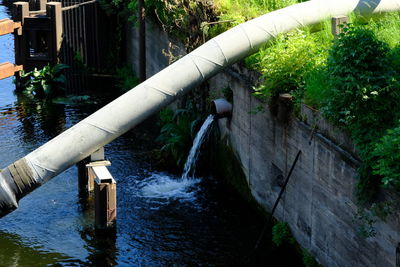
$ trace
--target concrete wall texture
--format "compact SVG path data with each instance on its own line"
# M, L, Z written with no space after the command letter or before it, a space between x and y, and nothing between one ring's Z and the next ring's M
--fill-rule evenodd
M175 40L171 38L158 26L149 21L146 21L146 77L149 78L169 65L174 59L174 57L178 57L186 54L184 46ZM139 73L139 60L138 62L139 44L138 39L139 35L138 28L131 25L126 28L127 40L127 60L132 66L135 73Z
M262 102L252 95L252 88L257 80L257 75L236 65L210 79L211 96L220 97L223 88L230 87L233 92L233 113L231 118L219 120L219 124L223 138L233 150L240 161L253 196L267 211L271 210L282 186L282 177L286 176L299 150L302 152L275 215L277 219L288 223L294 236L301 246L309 250L323 266L400 266L400 217L398 212L388 217L385 222L377 218L377 222L373 225L378 233L373 237L365 238L358 233L361 225L355 218L358 209L354 192L356 187L356 169L359 162L356 150L347 136L337 130L322 119L317 112L303 106L300 115L302 119L292 118L289 124L284 124L271 115L266 104ZM152 26L147 28L148 77L168 65L168 59L161 51L169 48L170 39L164 32ZM129 60L135 68L137 46L135 29L129 30L128 47ZM385 195L398 201L398 196Z
M282 176L286 177L299 149L302 152L275 214L277 219L288 223L296 240L313 254L323 266L396 266L396 249L400 241L400 227L398 213L387 218L388 223L379 220L374 226L377 232L376 236L368 238L363 237L358 233L360 225L355 220L357 209L355 194L356 180L356 169L359 162L354 155L355 149L345 134L338 131L321 119L318 113L303 106L301 116L304 121L294 118L286 125L271 115L267 105L252 95L253 82L248 79L249 75L242 70L236 67L218 75L210 80L210 87L217 89L229 86L233 92L233 113L230 121L220 120L219 125L223 135L228 137L230 144L240 161L253 196L267 211L271 211L281 188ZM316 124L318 129L313 132Z

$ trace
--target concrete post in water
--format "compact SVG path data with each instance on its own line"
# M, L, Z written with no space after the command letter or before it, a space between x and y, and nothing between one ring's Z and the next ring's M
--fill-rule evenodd
M337 37L342 31L342 26L340 25L345 25L347 24L349 20L347 16L334 16L336 17L332 17L331 24L332 26L331 31L332 29L332 33L337 39Z
M58 55L60 51L62 42L62 32L63 34L62 25L62 11L60 2L51 2L46 4L46 14L50 19L50 23L51 27L50 32L49 45L48 43L49 51L48 49L50 62L53 65L58 63Z
M77 163L78 171L78 185L80 194L85 195L89 194L89 193L93 192L94 188L94 183L95 175L93 172L92 167L105 166L109 166L112 164L105 159L104 152L104 146L99 149L85 159Z
M105 160L104 151L104 147L102 147L93 153L88 157L77 164L78 168L78 178L79 192L81 197L85 197L89 194L94 191L95 217L95 227L98 229L107 229L111 228L115 225L116 217L116 182L106 167L111 165L110 161Z
M105 166L97 166L93 167L89 167L95 176L95 185L94 189L95 195L95 227L98 229L105 229L115 227L116 217L116 182L109 172Z

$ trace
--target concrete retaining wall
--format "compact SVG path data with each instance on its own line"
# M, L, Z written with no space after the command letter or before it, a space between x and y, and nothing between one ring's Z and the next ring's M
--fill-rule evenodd
M253 96L251 90L257 80L257 74L236 65L210 80L211 96L217 97L222 95L223 88L230 87L233 92L233 115L231 119L220 119L219 124L222 134L240 161L253 196L267 211L271 210L281 188L282 177L286 176L298 151L302 152L282 200L277 209L276 219L288 222L297 241L306 248L325 266L395 266L399 266L400 260L396 253L400 240L400 213L389 216L386 223L378 219L374 226L377 232L376 237L364 238L358 234L361 224L355 220L357 208L354 192L356 187L356 168L359 163L356 150L345 134L335 129L323 120L318 113L304 106L301 112L302 121L294 117L287 125L280 122L270 114L267 105ZM150 76L168 64L168 58L160 51L168 49L170 41L167 35L155 27L148 27L147 39L148 49L148 75ZM136 67L136 55L137 47L135 30L130 30L130 40L128 46L129 61ZM398 196L390 196L393 200L399 200Z
M236 67L213 78L210 82L210 87L218 89L229 86L233 92L233 114L231 119L220 120L219 125L224 136L227 136L231 146L240 160L253 196L267 211L271 210L281 188L282 176L286 177L298 151L303 151L288 184L287 189L277 209L275 217L279 220L288 222L297 241L305 248L309 249L323 266L396 266L396 248L400 241L400 226L398 213L386 218L391 223L385 223L379 220L374 226L377 232L375 237L365 238L358 234L361 225L355 218L357 211L356 201L354 192L356 188L356 169L359 163L356 157L356 150L347 136L330 125L319 116L318 112L303 106L300 116L304 121L294 118L286 125L271 115L266 104L253 97L251 90L255 83L248 80L249 75Z

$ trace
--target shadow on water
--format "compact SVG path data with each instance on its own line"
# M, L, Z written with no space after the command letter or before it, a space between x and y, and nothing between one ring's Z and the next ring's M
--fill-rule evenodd
M80 231L81 238L86 242L89 255L86 259L86 261L90 266L107 267L112 267L118 265L117 259L118 255L118 250L116 245L117 235L116 229L105 230L96 230L90 227Z
M59 253L42 250L42 248L38 246L32 246L32 244L26 244L19 236L0 231L0 260L1 266L11 266L28 267L32 267L50 265L57 263L62 264L68 264L70 261L68 257Z
M55 137L66 129L65 122L66 124L66 114L64 105L58 105L48 101L42 100L34 100L22 94L18 94L17 99L18 107L16 108L17 116L22 125L23 140L28 143L30 143L39 137L39 134L49 138Z
M50 251L34 243L30 244L26 243L22 238L17 235L0 231L0 266L38 267L47 266L96 266L100 267L105 266L110 267L117 266L116 230L110 230L106 232L102 231L97 231L91 228L87 228L80 232L81 238L86 241L89 255L84 261L68 257L69 256L54 251Z

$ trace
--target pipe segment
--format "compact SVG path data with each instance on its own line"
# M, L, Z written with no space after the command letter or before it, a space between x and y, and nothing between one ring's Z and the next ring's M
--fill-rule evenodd
M225 68L250 54L256 52L261 46L278 35L300 27L314 24L334 16L345 15L353 12L357 14L366 15L400 10L400 0L312 0L284 8L264 15L237 26L210 40L198 48L137 86L96 112L67 130L21 159L10 165L0 173L0 218L18 207L17 201L34 189L88 156L100 148L134 127L152 114L158 111Z

